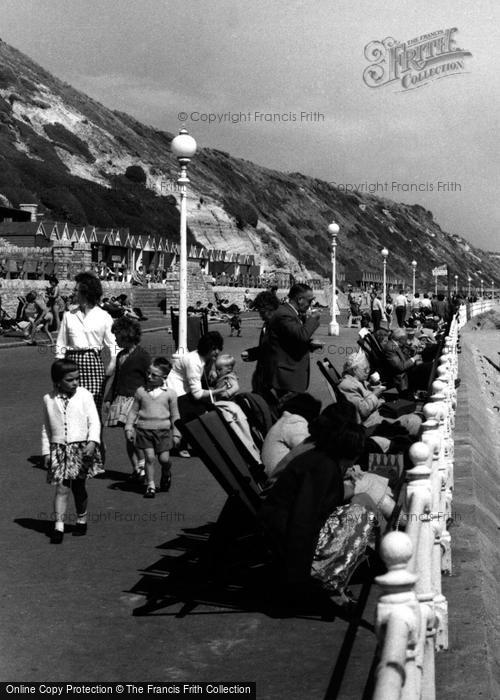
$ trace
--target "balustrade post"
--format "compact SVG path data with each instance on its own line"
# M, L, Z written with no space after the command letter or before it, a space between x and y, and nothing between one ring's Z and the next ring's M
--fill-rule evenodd
M417 576L409 570L408 565L412 555L412 545L408 536L402 532L395 531L387 534L381 541L380 554L389 571L375 579L382 590L377 604L376 617L376 632L379 643L380 659L376 674L376 686L372 700L398 700L403 697L407 700L417 700L420 696L420 676L416 667L416 647L420 637L421 615L414 589Z
M426 443L418 442L410 446L409 455L413 467L407 470L407 493L410 506L410 519L406 529L407 534L410 525L413 537L410 535L414 549L410 567L418 576L415 591L421 608L422 622L421 634L423 638L418 646L416 663L422 674L421 691L421 700L433 700L435 696L434 641L437 622L434 609L434 592L432 586L432 572L434 537L431 512L432 497L431 492L431 451Z
M431 465L432 511L431 515L434 540L432 555L431 583L434 596L434 609L437 620L435 639L435 648L437 652L448 648L448 601L442 594L441 575L441 568L442 548L441 537L445 527L445 514L441 509L441 475L439 469L439 448L440 444L439 425L437 418L439 411L439 405L430 403L424 406L424 413L426 420L422 426L422 442L428 446L431 451Z
M441 476L441 503L439 511L444 514L444 528L441 535L441 544L443 553L441 561L442 575L452 575L451 536L446 527L447 523L452 517L452 495L451 486L449 482L450 476L450 468L446 446L447 442L444 417L446 411L445 398L443 394L434 394L430 397L432 402L437 408L436 417L439 421L440 448L439 463L439 469Z
M444 424L444 443L443 447L444 459L446 466L446 478L444 487L447 501L451 512L451 506L454 477L454 441L453 437L454 427L454 410L449 399L449 385L437 379L432 385L433 393L433 397L436 396L444 397L444 401L440 401L441 405L440 410L443 416Z

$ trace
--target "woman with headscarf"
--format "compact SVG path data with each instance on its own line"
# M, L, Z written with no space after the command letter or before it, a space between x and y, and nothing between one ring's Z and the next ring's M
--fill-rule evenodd
M275 557L278 587L284 586L288 595L300 597L302 591L315 581L330 593L342 594L350 576L368 546L375 544L375 523L369 508L359 503L345 503L354 493L354 488L348 493L344 483L350 469L365 447L365 429L356 423L354 411L344 405L334 404L324 411L310 426L312 447L291 459L267 494L258 515L264 532Z

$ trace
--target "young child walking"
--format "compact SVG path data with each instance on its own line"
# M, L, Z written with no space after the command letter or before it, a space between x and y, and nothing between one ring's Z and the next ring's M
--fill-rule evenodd
M81 536L87 533L87 511L88 497L86 487L86 479L102 472L102 462L99 448L101 426L96 406L92 394L86 389L79 386L79 369L72 360L60 359L52 363L51 376L54 387L52 392L43 396L44 414L42 433L42 453L45 465L48 469L47 482L56 486L54 505L54 529L49 540L54 544L62 543L64 536L64 526L69 492L73 493L77 515L76 524L72 535Z
M152 361L147 374L145 387L139 387L135 393L134 402L128 414L125 427L125 433L127 440L134 442L136 448L144 450L145 455L146 485L145 498L154 498L156 493L155 478L155 454L161 466L160 491L169 491L171 483L171 472L170 451L172 447L180 443L180 434L175 424L179 417L176 393L165 385L166 379L171 369L171 364L166 358L156 357Z
M104 398L104 405L107 409L106 418L102 421L106 427L119 427L124 428L129 411L133 405L135 394L138 388L145 385L147 373L151 364L151 358L149 354L140 344L142 332L138 321L127 316L123 316L113 322L112 331L121 350L117 355L114 375L109 379ZM132 441L126 440L126 449L132 468L131 480L143 482L145 474L144 468L145 464L143 452L138 450Z

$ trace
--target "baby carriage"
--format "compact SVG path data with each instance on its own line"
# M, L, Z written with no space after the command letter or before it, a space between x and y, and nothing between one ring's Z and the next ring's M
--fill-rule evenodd
M21 309L24 309L24 302L19 301L18 312L15 319L3 308L3 306L0 299L0 334L9 337L26 337L26 333L25 329L30 323L21 319L19 313Z

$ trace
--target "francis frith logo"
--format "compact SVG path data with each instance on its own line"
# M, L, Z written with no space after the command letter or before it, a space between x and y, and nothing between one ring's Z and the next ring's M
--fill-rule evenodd
M400 86L404 92L427 84L433 80L465 72L465 59L473 55L469 52L457 47L455 41L456 27L432 32L404 42L388 37L381 41L373 41L366 45L364 52L365 57L371 64L363 71L363 80L368 87L373 88L385 86L392 83Z

